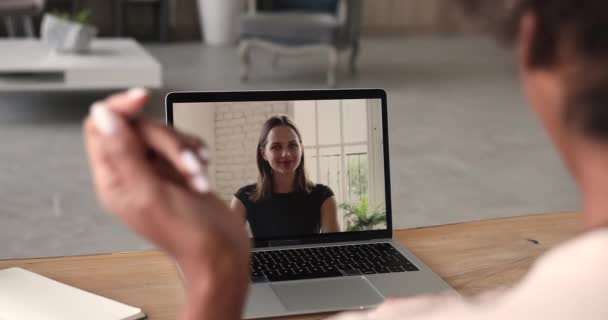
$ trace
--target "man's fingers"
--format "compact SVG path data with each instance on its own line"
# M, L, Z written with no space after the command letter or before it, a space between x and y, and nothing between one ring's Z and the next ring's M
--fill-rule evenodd
M99 132L90 116L85 120L84 127L85 145L93 178L93 182L97 191L97 194L103 197L103 191L110 189L110 190L114 189L119 180L118 179L117 171L113 167L113 162L109 161L105 154L103 145L101 140L98 136ZM105 199L101 199L105 203Z
M186 186L189 182L186 177L176 170L174 165L168 161L165 157L158 154L152 150L149 150L149 156L147 157L150 162L155 173L157 173L161 179L171 182L176 185L182 186Z
M138 114L142 111L149 99L149 94L147 90L143 88L133 88L127 91L113 95L104 100L105 105L111 110L125 116L132 117Z
M208 179L206 173L206 167L208 164L208 152L203 141L197 138L180 133L164 125L154 123L143 120L139 120L134 123L139 130L138 133L147 146L170 162L178 172L184 176L194 189L202 193L207 193L210 188Z

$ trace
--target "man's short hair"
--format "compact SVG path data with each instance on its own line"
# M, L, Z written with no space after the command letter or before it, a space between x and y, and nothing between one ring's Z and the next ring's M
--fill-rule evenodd
M531 46L527 66L534 68L548 68L568 66L566 73L567 84L565 121L581 131L587 136L608 142L608 0L517 0L507 28L510 39L515 39L518 33L521 20L528 13L534 14L536 22L535 32Z

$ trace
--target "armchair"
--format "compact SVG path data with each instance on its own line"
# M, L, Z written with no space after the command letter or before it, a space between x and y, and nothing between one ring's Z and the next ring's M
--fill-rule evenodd
M270 51L273 55L273 61L275 65L280 55L296 55L319 52L327 52L329 60L327 74L327 84L335 87L339 53L348 51L350 55L349 65L351 73L356 72L356 62L359 52L359 41L361 17L362 0L248 0L248 11L240 20L240 37L239 50L244 68L242 76L243 81L248 80L251 69L251 60L250 53L253 48L260 48Z

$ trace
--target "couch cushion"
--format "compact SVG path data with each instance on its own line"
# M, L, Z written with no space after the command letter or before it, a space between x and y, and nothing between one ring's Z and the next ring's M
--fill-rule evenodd
M284 12L280 13L260 13L253 15L246 15L241 18L241 38L254 38L266 40L273 42L294 45L302 45L318 43L326 43L331 44L335 39L339 24L335 16L329 14L325 14L298 12Z

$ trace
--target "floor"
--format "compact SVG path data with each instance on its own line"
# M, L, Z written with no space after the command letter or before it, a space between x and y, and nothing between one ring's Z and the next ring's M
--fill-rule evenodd
M363 39L359 74L351 78L344 70L340 77L340 87L381 87L387 90L389 98L394 223L397 228L425 226L535 213L574 210L578 203L575 187L545 135L520 94L511 53L490 39L478 37L410 37ZM135 250L152 247L99 208L93 193L83 150L80 124L91 102L103 97L108 92L50 93L0 93L0 254L0 258L70 255ZM269 56L260 52L254 53L255 66L250 83L239 83L239 62L235 48L208 48L197 43L146 46L165 66L165 89L156 93L148 113L152 118L163 119L163 94L173 90L235 90L318 88L324 86L325 56L284 58L274 70Z

